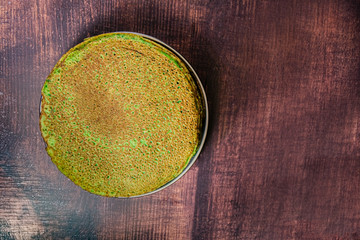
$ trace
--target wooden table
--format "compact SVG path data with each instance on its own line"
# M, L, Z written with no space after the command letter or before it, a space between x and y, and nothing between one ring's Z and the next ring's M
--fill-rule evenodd
M360 239L360 1L312 1L200 0L196 1L180 0L97 1L93 0L1 0L0 5L0 239L240 239ZM163 40L185 56L198 73L207 93L210 107L210 127L207 141L199 159L187 174L169 188L150 196L134 199L118 199L96 196L81 189L59 172L48 156L38 126L40 92L45 79L59 58L70 48L90 36L112 31L132 31L148 34Z

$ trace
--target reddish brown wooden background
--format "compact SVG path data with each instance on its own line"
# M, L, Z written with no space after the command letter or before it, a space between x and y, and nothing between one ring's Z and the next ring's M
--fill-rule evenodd
M321 1L309 0L258 1L252 0L117 0L104 1L86 0L0 0L0 239L206 239L360 239L360 2L340 0ZM113 31L134 31L151 35L168 43L185 56L197 71L206 89L210 106L210 129L205 147L197 162L183 178L165 190L150 196L137 199L111 199L90 194L80 189L59 172L46 154L38 125L38 110L41 87L46 77L61 55L86 37Z

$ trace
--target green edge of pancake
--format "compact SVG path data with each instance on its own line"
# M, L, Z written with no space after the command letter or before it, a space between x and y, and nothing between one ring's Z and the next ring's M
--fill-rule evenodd
M152 41L134 34L126 33L111 33L97 36L88 39L68 51L58 62L45 82L42 91L42 97L40 121L40 127L42 135L47 145L47 151L52 160L57 166L61 172L82 188L88 191L99 195L117 197L126 197L140 195L157 189L178 176L186 167L191 159L196 153L199 147L202 125L204 118L204 110L202 97L184 63L171 52L162 46ZM141 182L137 188L129 184L129 191L125 183L120 190L116 186L104 182L104 174L100 172L91 173L89 178L89 173L84 173L84 168L79 167L80 170L69 170L66 162L68 159L58 152L64 147L61 144L61 135L57 136L51 127L52 121L54 122L54 112L55 107L53 105L52 94L56 94L54 81L60 81L65 78L62 74L67 72L71 66L79 67L80 62L88 56L86 51L90 43L98 43L112 38L119 39L123 39L146 45L160 53L167 58L169 62L177 67L180 71L187 78L189 91L191 91L197 115L196 124L196 137L190 154L187 155L176 171L172 171L171 176L165 176L157 182L148 187L145 178L145 182ZM85 142L90 140L96 145L99 138L92 138L91 132L84 129L84 135L88 134L88 138L84 140ZM141 144L135 139L126 139L136 152L137 146ZM108 179L113 176L109 166L103 168L109 172L105 175ZM78 171L83 172L87 177L81 179L78 175ZM99 170L102 164L108 164L105 160L95 163L97 167L100 163ZM129 170L122 169L122 176L125 176ZM126 160L118 161L119 165L127 163ZM147 168L147 174L156 174L151 172L151 168ZM78 159L78 165L84 164L81 159ZM74 161L67 163L74 168ZM82 125L81 119L76 124ZM174 144L170 140L167 144ZM115 177L120 174L115 172ZM101 174L101 179L96 177ZM116 164L116 162L112 161L111 164ZM94 179L95 183L90 180L88 179ZM146 160L149 161L150 154ZM110 157L113 161L114 155ZM132 180L125 179L124 182ZM100 184L95 182L100 180ZM153 169L158 171L162 169ZM73 145L79 146L77 143ZM113 182L119 184L119 182Z

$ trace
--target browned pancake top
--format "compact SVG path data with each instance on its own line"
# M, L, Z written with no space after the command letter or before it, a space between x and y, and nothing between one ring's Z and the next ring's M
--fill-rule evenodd
M69 51L61 58L48 77L42 89L42 98L40 124L42 135L47 145L47 152L60 171L85 190L104 196L125 197L143 194L155 190L178 176L183 170L198 148L201 123L203 119L203 106L201 96L185 64L171 51L149 39L131 33L112 33L89 38Z

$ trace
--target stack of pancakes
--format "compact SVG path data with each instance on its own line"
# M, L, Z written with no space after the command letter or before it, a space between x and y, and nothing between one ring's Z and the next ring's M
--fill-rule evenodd
M126 197L140 195L157 189L177 177L183 170L199 148L204 111L203 100L196 84L184 62L171 51L159 44L145 37L129 33L111 33L89 38L66 53L56 65L43 86L40 121L40 128L44 139L47 144L47 152L60 171L85 190L99 195L115 197Z

